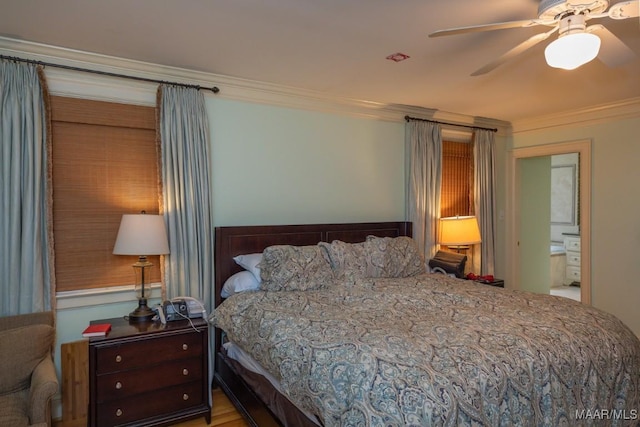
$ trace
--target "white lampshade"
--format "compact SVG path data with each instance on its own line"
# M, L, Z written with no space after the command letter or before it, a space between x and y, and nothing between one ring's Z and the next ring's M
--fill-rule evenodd
M584 32L567 34L558 38L547 46L545 50L545 56L547 64L552 67L568 70L572 70L593 60L598 54L601 42L600 38L595 34Z
M477 221L475 216L459 216L455 217L440 218L440 225L439 244L447 246L463 246L481 243L481 237Z
M159 215L135 214L124 214L122 218L115 245L113 250L113 254L120 255L135 255L140 256L169 254L169 249L167 235L165 226L163 216Z

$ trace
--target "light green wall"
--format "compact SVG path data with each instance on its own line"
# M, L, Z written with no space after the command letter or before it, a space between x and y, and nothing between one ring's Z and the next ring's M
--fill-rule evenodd
M212 98L208 98L207 106L211 124L214 216L216 226L306 223L404 220L404 124L399 122L388 122Z
M638 185L640 181L640 169L636 164L640 159L640 117L587 125L582 124L560 128L517 133L513 136L513 146L517 148L560 142L588 139L592 140L591 255L592 305L615 315L631 328L640 337L640 287L637 282L640 275L640 264L638 260L640 245L640 191Z

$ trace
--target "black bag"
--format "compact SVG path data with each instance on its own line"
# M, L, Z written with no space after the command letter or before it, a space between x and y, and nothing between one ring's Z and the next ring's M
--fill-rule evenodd
M434 257L435 258L430 259L428 263L430 270L439 269L443 270L447 274L453 274L459 278L464 278L464 273L467 256L462 254L442 251L438 251Z

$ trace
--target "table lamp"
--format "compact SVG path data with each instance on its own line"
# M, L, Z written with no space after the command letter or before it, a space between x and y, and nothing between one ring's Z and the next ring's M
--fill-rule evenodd
M441 218L440 223L439 244L454 249L459 253L461 249L468 249L471 245L476 244L481 242L481 237L477 221L475 216L458 216L452 217Z
M138 263L133 264L134 269L140 269L141 285L141 294L138 299L138 307L129 314L129 322L144 322L149 321L157 314L147 306L147 300L145 296L145 269L154 265L146 259L148 255L160 255L169 254L168 240L163 215L148 215L144 213L139 214L123 214L113 253L117 255L139 255Z

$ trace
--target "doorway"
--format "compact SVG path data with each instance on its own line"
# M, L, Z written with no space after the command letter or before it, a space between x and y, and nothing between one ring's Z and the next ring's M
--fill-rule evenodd
M536 240L534 236L540 236L541 232L523 225L529 225L532 215L537 215L536 210L546 211L548 216L548 205L540 207L535 201L535 186L528 188L523 187L520 179L523 174L531 173L538 166L530 167L533 165L546 163L549 156L573 153L578 153L580 158L579 171L580 180L579 193L579 204L581 236L580 255L581 259L580 270L580 299L583 304L591 305L590 245L591 179L591 142L586 140L572 142L558 143L514 149L508 165L508 198L507 247L507 266L506 277L511 288L527 290L534 286L535 277L544 274L548 280L549 265L539 257L531 257L531 251L536 250L547 255L543 258L548 260L549 248L548 238ZM519 160L540 158L540 162L523 162ZM549 220L545 224L548 230ZM531 193L533 197L526 197ZM548 231L544 236L549 236Z

